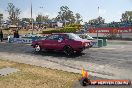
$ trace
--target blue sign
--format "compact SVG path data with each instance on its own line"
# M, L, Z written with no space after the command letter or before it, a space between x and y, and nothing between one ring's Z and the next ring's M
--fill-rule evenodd
M32 39L19 38L10 38L9 41L9 43L32 43Z

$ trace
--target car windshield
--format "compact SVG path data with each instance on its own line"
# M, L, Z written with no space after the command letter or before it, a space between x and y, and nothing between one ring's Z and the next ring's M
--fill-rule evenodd
M93 39L91 36L87 35L88 40L89 39Z
M78 36L78 35L71 33L69 35L68 33L69 39L83 39Z

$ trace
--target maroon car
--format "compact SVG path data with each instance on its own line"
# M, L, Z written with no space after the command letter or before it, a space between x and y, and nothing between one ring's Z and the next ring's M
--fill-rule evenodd
M86 40L81 38L75 34L71 33L54 33L56 34L52 34L48 36L43 40L41 40L33 41L32 43L33 49L34 47L36 52L40 52L42 49L47 50L62 51L67 55L72 55L74 53L81 53L84 49L92 47L91 43L90 43L91 41L90 40Z

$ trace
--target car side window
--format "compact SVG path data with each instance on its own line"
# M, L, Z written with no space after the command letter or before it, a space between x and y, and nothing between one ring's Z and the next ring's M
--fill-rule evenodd
M46 40L52 40L53 39L53 35L51 35L47 37Z
M59 39L59 35L53 35L49 36L46 40L58 40Z
M60 35L59 36L58 40L64 40L64 36Z
M53 41L54 40L58 40L59 39L59 35L54 35Z

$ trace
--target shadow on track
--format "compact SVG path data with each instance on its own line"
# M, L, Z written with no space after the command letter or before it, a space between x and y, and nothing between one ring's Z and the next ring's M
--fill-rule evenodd
M44 51L38 52L32 51L32 54L44 56L49 56L56 57L60 57L73 58L79 57L83 55L85 55L85 53L81 53L77 54L76 53L70 56L65 55L63 52L59 52L51 51Z

